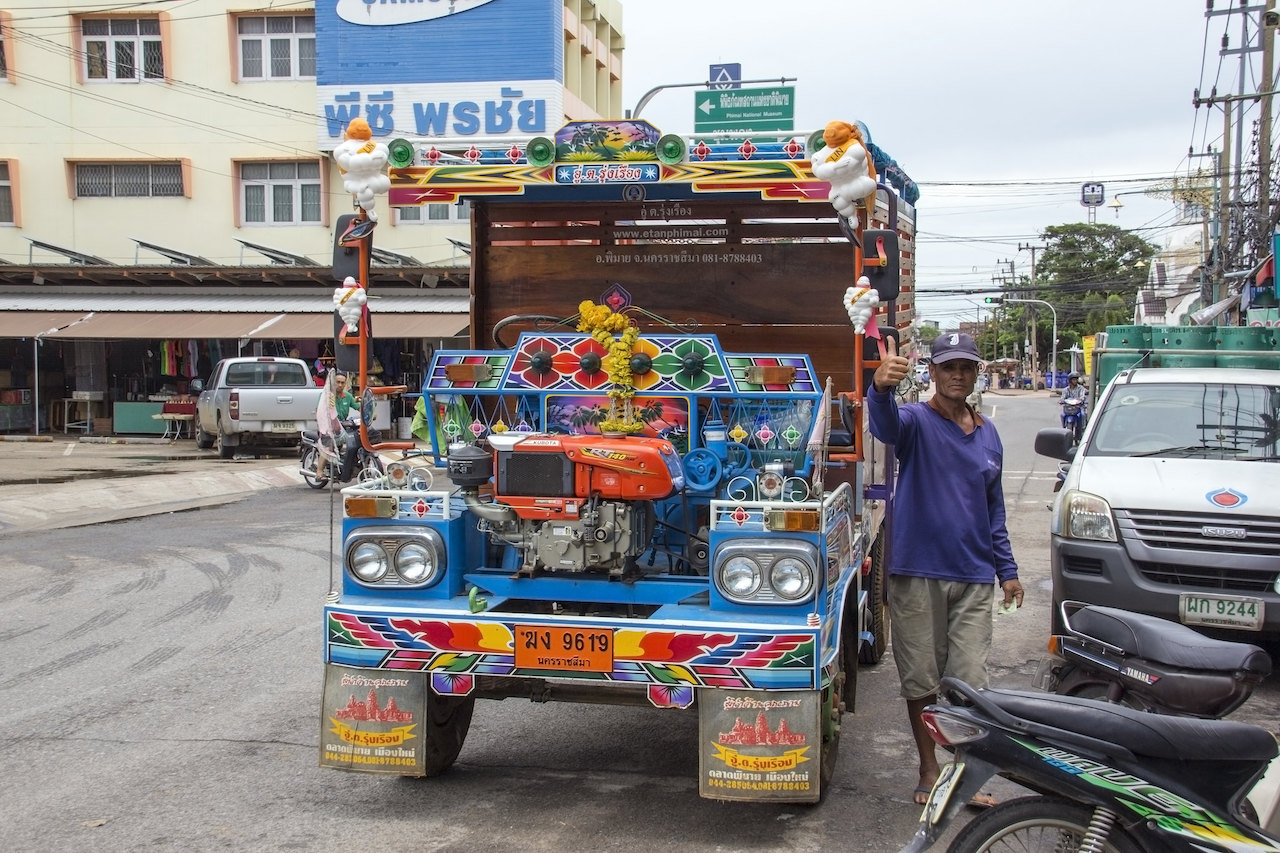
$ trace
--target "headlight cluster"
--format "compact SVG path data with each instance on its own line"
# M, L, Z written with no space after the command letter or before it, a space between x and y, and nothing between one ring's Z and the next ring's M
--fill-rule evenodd
M714 574L718 590L728 599L738 603L789 604L807 601L815 590L817 551L811 544L796 541L782 542L770 540L735 540L730 544L723 546L716 555Z
M363 585L392 586L426 586L440 579L446 565L444 544L439 534L434 529L383 526L355 531L348 538L345 550L345 568L354 579Z
M1078 490L1070 490L1063 494L1059 504L1060 517L1057 521L1058 532L1065 537L1074 539L1113 542L1117 539L1110 506L1106 500L1098 496Z

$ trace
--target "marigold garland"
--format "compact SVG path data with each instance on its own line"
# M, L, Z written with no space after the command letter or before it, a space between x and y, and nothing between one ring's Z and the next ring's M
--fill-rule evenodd
M643 429L644 424L635 420L631 401L635 394L631 364L632 351L640 336L638 329L627 316L615 312L606 305L597 305L588 300L579 305L580 320L577 327L579 331L587 332L606 349L606 353L602 360L602 366L611 381L609 417L600 423L601 432L636 433Z

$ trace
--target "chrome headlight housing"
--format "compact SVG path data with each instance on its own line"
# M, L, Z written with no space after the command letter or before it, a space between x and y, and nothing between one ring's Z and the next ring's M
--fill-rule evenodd
M1115 542L1117 538L1111 508L1106 500L1096 495L1078 490L1072 489L1063 493L1057 505L1059 514L1056 525L1060 534L1067 538L1081 540Z
M436 582L443 576L446 565L446 551L442 537L433 528L421 527L380 526L355 530L347 538L344 551L344 568L356 582L366 586L389 587L424 587Z
M713 574L718 591L728 600L740 604L792 604L806 602L813 597L820 576L816 568L819 564L818 552L815 546L804 541L790 540L736 539L719 548L715 556Z

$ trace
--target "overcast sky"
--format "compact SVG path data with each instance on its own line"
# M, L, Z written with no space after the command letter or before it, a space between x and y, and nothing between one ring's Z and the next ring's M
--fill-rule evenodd
M1193 107L1193 90L1237 92L1238 56L1219 57L1221 37L1229 29L1232 48L1242 42L1240 14L1207 18L1205 0L817 0L788 4L750 0L624 0L624 103L631 109L652 86L704 81L711 64L740 62L744 79L796 77L796 130L806 135L834 118L865 121L874 140L920 184L918 285L922 290L990 288L1004 261L1012 260L1019 275L1029 272L1033 253L1018 246L1038 244L1045 226L1088 221L1079 195L1083 182L1103 182L1108 202L1120 192L1121 210L1100 207L1095 220L1134 230L1157 244L1186 238L1170 203L1146 197L1142 189L1210 162L1187 154L1222 146L1222 108ZM694 88L660 91L641 115L666 132L693 133ZM922 293L917 304L923 318L947 325L973 319L983 296L936 296ZM1239 5L1235 0L1215 0L1219 10ZM1256 75L1246 91L1258 92Z

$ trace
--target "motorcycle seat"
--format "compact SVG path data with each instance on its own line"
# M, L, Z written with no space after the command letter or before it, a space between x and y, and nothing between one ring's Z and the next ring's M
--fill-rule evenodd
M979 695L1016 717L1122 746L1136 755L1182 761L1265 761L1274 758L1280 751L1275 736L1261 727L1228 720L1211 720L1155 714L1095 700L1002 689L985 689Z
M1131 655L1182 669L1240 673L1250 681L1260 681L1272 672L1272 663L1267 653L1256 645L1209 638L1186 626L1161 618L1120 609L1094 605L1088 605L1068 615L1069 629L1120 649Z

